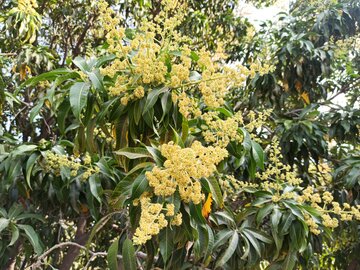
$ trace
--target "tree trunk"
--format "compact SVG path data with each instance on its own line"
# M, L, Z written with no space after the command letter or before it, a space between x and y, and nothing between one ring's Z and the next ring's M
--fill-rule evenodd
M77 230L75 236L74 242L79 243L77 244L83 245L85 244L90 234L86 232L86 227L87 223L88 215L87 213L81 213L80 217L77 224ZM62 264L60 265L59 270L70 270L70 269L80 252L79 248L75 246L70 246L64 258Z

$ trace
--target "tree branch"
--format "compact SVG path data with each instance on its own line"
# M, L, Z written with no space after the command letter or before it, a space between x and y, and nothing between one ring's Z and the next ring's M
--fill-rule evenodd
M37 258L37 261L31 265L25 268L27 270L34 270L40 268L40 266L45 264L45 263L41 261L43 260L53 252L54 250L59 249L66 246L73 246L77 248L78 249L82 249L87 251L91 256L84 268L85 269L90 266L91 261L96 257L105 257L107 256L107 252L95 252L90 250L84 246L77 243L68 241L69 242L65 242L57 244L50 248ZM137 258L143 259L147 259L147 254L142 252L137 252L136 254ZM118 260L119 259L123 259L122 255L117 255Z

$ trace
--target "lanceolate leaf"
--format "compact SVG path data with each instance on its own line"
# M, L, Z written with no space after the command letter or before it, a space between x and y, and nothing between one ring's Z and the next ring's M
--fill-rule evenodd
M0 233L6 228L8 227L10 220L5 218L0 218Z
M216 178L214 177L213 177L206 178L206 179L209 185L212 195L214 199L214 200L218 206L218 207L223 208L224 201L223 200L223 196L220 187Z
M83 109L86 106L87 102L87 98L90 86L87 82L76 82L70 89L70 103L73 113L78 120L80 120L80 116Z
M42 249L40 241L38 235L30 225L20 224L17 225L17 226L24 231L30 242L33 247L36 254L39 255L42 253Z
M151 156L147 150L148 149L146 149L139 147L126 147L114 152L115 154L125 156L130 159L147 158L151 157Z
M79 56L77 57L73 60L73 62L79 69L85 73L90 71L90 68L86 61L86 59L82 57Z
M88 72L88 74L89 78L94 86L97 90L103 91L105 90L102 82L102 78L100 73L99 70L94 70L96 71Z
M109 248L107 256L107 258L109 270L118 270L118 260L117 262L118 247L119 239L115 239L114 241Z
M89 177L89 182L91 194L95 197L100 204L101 204L101 200L100 196L102 192L101 180L100 179L96 174L94 174Z
M19 229L14 225L12 225L11 227L12 237L11 235L11 240L9 244L9 246L11 246L16 242L19 237Z
M167 89L169 88L163 87L155 89L154 89L150 91L147 97L146 102L144 106L142 114L145 115L154 105L158 99L158 98L160 94L165 92L169 90Z
M32 170L37 160L40 155L41 154L35 153L33 153L29 158L27 161L26 166L26 181L28 185L30 188L31 190L31 183L30 181Z
M159 242L160 252L161 254L165 263L166 265L166 263L170 257L173 250L173 245L174 247L173 240L173 235L172 230L168 227L161 231L160 235L159 233L160 244Z
M263 150L259 144L253 141L251 141L252 149L252 155L255 161L257 166L263 170L264 170L264 155Z
M131 198L136 198L140 197L141 194L145 191L148 186L148 181L145 176L145 171L143 171L134 181L132 188Z
M215 266L215 268L223 266L230 258L232 256L236 249L239 241L239 236L237 232L238 231L234 231L230 240L229 244L227 248L223 254L217 262Z
M126 239L123 244L122 250L123 262L124 270L135 270L137 269L136 264L136 256L134 247L132 242L130 239Z

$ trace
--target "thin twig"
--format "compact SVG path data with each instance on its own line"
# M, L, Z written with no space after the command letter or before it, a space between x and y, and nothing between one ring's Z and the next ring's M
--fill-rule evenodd
M75 246L79 248L80 249L87 250L88 252L91 256L89 260L86 264L84 268L85 269L90 266L91 261L95 259L95 257L104 257L108 255L108 253L106 252L94 252L90 250L84 246L74 242L65 242L55 245L50 248L37 258L37 261L31 265L25 268L27 270L31 270L39 268L40 266L44 264L42 261L44 259L52 252L57 249L66 246ZM136 256L141 259L145 259L147 258L147 254L142 252L138 252L137 251ZM117 255L117 259L122 259L122 255ZM156 256L155 259L157 259Z

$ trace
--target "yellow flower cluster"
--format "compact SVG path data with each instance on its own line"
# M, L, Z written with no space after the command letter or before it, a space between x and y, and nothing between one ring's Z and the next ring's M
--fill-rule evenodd
M314 181L317 181L319 185L324 185L322 186L329 184L332 180L331 171L332 171L328 164L326 163L321 162L317 165L312 163L309 165L309 171L314 179Z
M140 203L141 207L141 213L140 217L139 226L136 230L134 236L133 240L135 244L140 245L145 243L150 240L153 235L157 235L161 230L169 225L168 219L170 218L170 224L174 226L180 226L182 223L182 213L175 213L175 205L172 203L167 203L165 208L163 208L163 204L159 203L152 203L151 200L152 194L147 192L141 196L139 200L134 200L133 204L136 206ZM161 212L165 210L165 214Z
M224 120L219 117L219 113L214 111L210 111L202 115L202 118L205 122L207 126L204 125L202 134L206 142L211 143L216 146L225 147L232 141L242 142L243 138L242 133L239 133L238 129L243 123L242 114L238 111L233 117L229 117Z
M356 206L351 206L347 203L344 203L342 209L338 202L333 202L333 197L330 192L327 191L323 192L322 196L316 192L315 187L309 186L302 191L302 195L296 197L296 200L300 203L310 203L312 207L313 207L321 213L322 220L322 224L326 227L332 228L336 228L339 224L339 217L331 217L328 213L332 213L340 217L341 220L346 221L350 221L354 219L360 220L360 205ZM319 205L321 204L325 205L322 207Z
M84 181L88 179L92 174L100 173L100 168L91 166L91 157L87 152L82 159L83 161L83 166L80 159L73 156L62 155L54 153L47 150L45 160L46 158L46 169L55 173L56 176L60 175L60 171L62 167L66 167L70 169L70 176L74 177L78 175L80 168L86 169L81 176L81 179Z
M172 99L174 103L178 101L179 109L180 113L186 118L190 118L188 117L191 116L197 117L201 115L201 111L198 107L198 102L193 98L189 97L186 93L187 92L182 92L179 94L172 92Z
M95 127L94 130L93 135L107 142L108 143L109 143L113 142L114 138L110 136L110 137L106 135L102 129L97 127ZM107 128L109 128L109 125L107 125Z
M25 13L30 14L37 14L37 13L35 9L36 8L38 7L37 1L35 0L18 0L18 6L19 10Z
M171 225L176 226L180 226L182 223L182 213L178 213L178 215L177 213L173 219L172 218Z
M98 5L101 14L100 19L107 33L106 38L111 50L118 58L100 71L103 75L112 77L115 82L113 86L109 88L109 93L114 96L121 96L121 103L126 106L129 101L144 97L144 87L149 93L153 88L165 85L171 88L173 100L178 101L180 113L186 118L192 115L196 117L201 115L199 102L209 107L216 108L224 104L225 97L230 93L230 88L242 86L248 76L254 77L256 73L266 72L270 67L258 64L251 64L250 69L240 65L234 66L223 66L220 61L226 57L220 41L215 54L211 54L203 48L196 53L198 60L191 61L192 53L188 46L189 38L181 35L176 29L182 21L186 10L186 5L176 1L161 1L161 11L150 21L144 18L132 39L125 39L125 30L118 27L119 22L114 13L107 5L105 1L101 1ZM202 72L199 78L190 78L190 68Z
M201 185L199 181L201 177L210 177L216 170L216 165L225 158L228 154L226 150L219 147L203 147L200 142L196 141L189 148L183 148L170 142L161 146L161 154L167 159L164 163L164 170L154 166L153 171L145 173L150 186L154 188L154 193L158 196L170 196L179 188L180 197L185 202L192 202L196 204L200 203L204 196L201 192Z
M164 228L168 225L168 221L166 220L165 215L161 213L162 209L162 204L158 203L151 203L151 198L150 200L149 194L145 194L140 198L141 210L141 214L139 223L139 227L136 230L133 238L134 244L140 245L151 239L152 236L158 234L162 228Z
M262 180L267 181L284 182L294 186L297 186L302 183L302 180L296 176L296 172L292 170L290 166L286 165L281 162L282 156L277 139L274 139L271 145L268 155L269 163L265 171L260 173L256 173L256 176Z
M270 110L265 110L264 112L260 112L256 113L253 111L249 111L248 115L247 115L249 119L249 123L246 124L245 127L248 132L252 132L257 129L263 126L266 122L272 111L272 109L268 109Z
M319 226L311 216L307 214L304 215L305 223L308 225L311 232L316 235L319 235L321 231L319 230Z
M53 171L56 175L60 175L60 171L61 167L67 167L71 169L71 176L76 176L81 166L80 162L73 156L62 155L54 153L50 151L46 151L46 162L47 168L49 171Z

